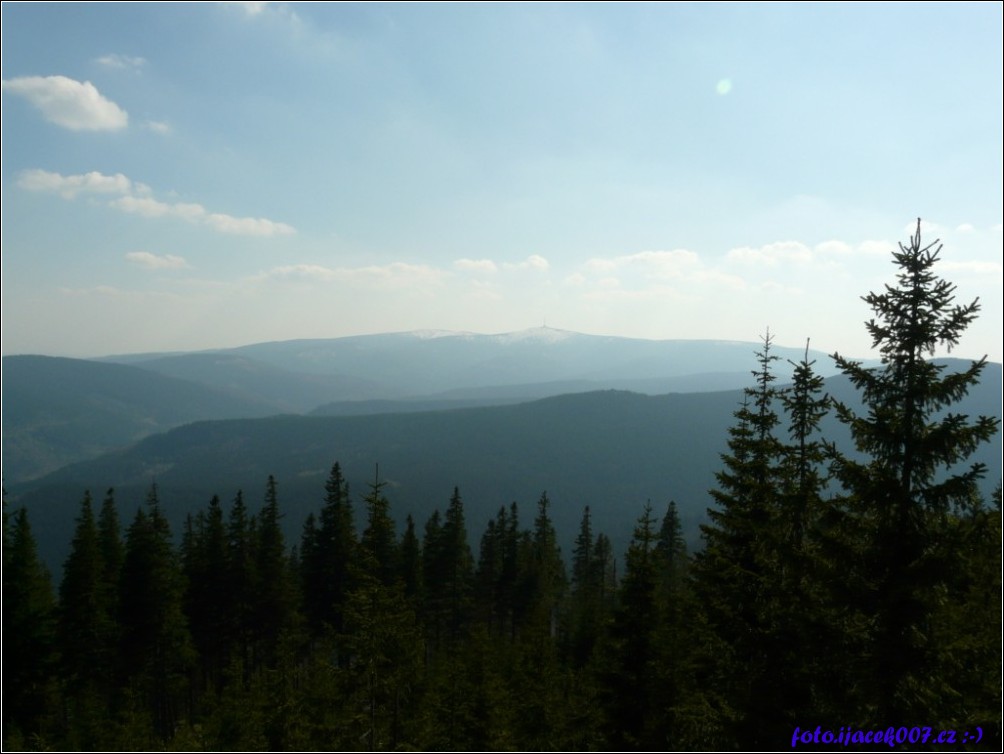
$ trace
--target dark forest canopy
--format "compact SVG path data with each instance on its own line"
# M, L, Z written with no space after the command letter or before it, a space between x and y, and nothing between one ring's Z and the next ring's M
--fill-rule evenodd
M149 486L144 505L121 521L115 491L79 497L70 547L56 588L37 551L35 533L24 509L4 512L4 682L4 748L273 750L390 749L463 750L569 750L778 749L790 746L797 728L887 730L921 725L981 737L977 749L999 750L1001 739L1001 493L983 494L978 484L987 471L972 455L999 432L999 420L955 410L987 366L979 361L953 371L927 358L936 347L953 346L978 312L978 303L955 304L951 285L934 275L938 248L922 244L918 233L894 255L899 282L865 298L875 314L867 326L883 362L876 369L833 356L859 397L855 404L829 394L809 355L791 365L795 380L781 389L771 334L765 334L743 401L735 407L720 454L700 544L688 549L677 504L639 507L626 545L619 552L587 506L572 531L558 531L550 496L500 505L484 523L471 520L461 488L447 489L428 517L394 520L393 489L377 473L363 489L349 489L340 463L330 467L316 497L321 499L293 538L281 528L286 503L281 475L261 480L261 489L208 500L172 532L158 485ZM843 429L838 441L827 430L827 417Z

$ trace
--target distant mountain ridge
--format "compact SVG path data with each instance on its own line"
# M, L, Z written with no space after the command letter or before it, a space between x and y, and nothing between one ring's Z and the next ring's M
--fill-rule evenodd
M511 333L489 334L433 330L259 343L234 348L186 353L152 353L112 356L94 360L9 355L3 359L3 439L4 479L9 482L34 478L67 464L87 459L188 422L294 413L346 415L509 404L567 393L612 389L654 394L732 389L748 385L758 343L691 340L650 340L583 334L545 326ZM801 359L804 349L775 347L780 381L791 373L787 360ZM821 374L832 374L831 361L821 352L811 352Z
M291 379L294 373L302 386L304 375L325 376L343 384L330 383L331 396L319 402L313 390L297 400L295 389L283 396L292 410L308 411L327 401L424 398L451 391L579 381L594 389L621 387L630 382L667 379L707 373L732 375L729 387L746 384L759 343L699 340L652 340L583 334L545 326L511 333L491 334L431 330L257 343L234 348L183 354L107 357L102 361L117 361L219 387L243 387L255 392L251 383L272 367ZM791 374L786 359L799 360L805 349L777 347L779 378ZM835 373L824 352L812 351L824 376ZM688 389L698 391L702 383L694 382ZM708 389L726 387L719 383Z
M591 505L595 529L605 531L619 547L625 544L646 499L659 510L674 498L692 542L711 500L709 494L742 393L738 390L653 396L611 390L557 396L515 405L411 412L375 411L360 416L287 416L192 423L145 439L130 448L61 469L40 479L7 487L12 505L28 505L37 536L46 538L46 557L58 565L68 543L76 508L85 488L97 495L114 486L125 517L131 516L154 481L176 532L186 512L202 508L214 493L228 501L241 488L252 511L258 507L266 478L273 473L278 481L287 537L296 542L307 513L317 510L324 496L324 481L333 461L341 462L358 506L377 464L398 523L410 512L420 526L435 507L443 508L454 485L459 485L467 507L469 532L475 539L499 506L517 500L528 517L541 492L547 491L553 503L553 516L567 555L583 506ZM981 384L953 410L964 414L1001 416L1001 364L989 364ZM1001 433L975 456L989 467L983 490L987 494L1001 477ZM825 390L854 406L857 395L844 376L828 378ZM830 416L824 426L824 435L848 450L847 431ZM945 360L955 372L966 366L959 360Z
M224 419L276 414L274 407L251 396L240 396L218 388L179 379L131 366L46 356L10 356L2 358L2 447L4 482L18 481L39 476L68 464L95 457L112 449L126 447L147 436L208 417Z

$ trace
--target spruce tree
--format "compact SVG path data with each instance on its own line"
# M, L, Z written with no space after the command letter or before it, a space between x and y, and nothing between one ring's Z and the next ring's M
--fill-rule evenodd
M5 748L46 748L44 734L54 700L55 624L55 603L49 573L40 559L25 509L21 508L14 515L8 532L5 510L3 586L3 673L5 693L3 715Z
M134 700L140 705L138 710L149 715L155 734L163 741L169 740L183 713L185 682L194 654L183 608L183 580L172 545L169 526L160 508L155 484L149 492L146 510L140 508L128 532L119 594L122 629L119 653L122 673L135 695Z
M294 617L295 601L289 562L281 529L277 485L274 477L270 474L266 484L265 501L258 520L255 554L254 624L257 632L259 661L270 667L274 665L280 634L291 626Z
M625 557L625 569L619 594L619 602L613 616L603 677L604 699L608 746L614 750L649 750L667 748L665 718L661 708L665 700L658 697L655 673L658 666L657 657L661 649L655 641L655 634L664 617L658 598L659 560L656 550L657 542L656 522L650 503L646 505L636 526Z
M254 585L257 577L254 556L254 543L255 521L248 514L242 491L238 489L228 516L227 529L226 589L225 598L230 609L228 625L230 640L242 673L244 684L248 681L252 663L252 645L255 632L253 607L255 602Z
M718 486L710 492L717 506L708 509L709 523L701 526L705 547L694 560L695 589L711 632L703 640L700 684L705 706L710 711L708 726L716 746L756 748L773 746L791 716L777 706L774 694L783 648L779 642L776 611L780 595L779 564L782 545L778 532L782 476L782 447L774 432L780 421L774 408L778 396L772 364L779 358L771 353L772 337L769 332L763 337L763 347L756 355L759 368L753 372L755 386L745 389L743 403L735 414L736 424L729 429L728 453L721 456L725 468L716 474Z
M193 639L201 659L203 685L218 692L222 689L223 674L229 662L232 639L232 620L234 605L228 586L228 543L223 511L218 496L213 496L206 512L200 511L195 521L190 544L183 548L183 563L187 579L186 598L186 610Z
M413 608L417 608L421 602L423 591L421 545L417 536L414 520L411 514L406 516L405 530L399 543L400 561L400 577L404 590L404 595Z
M59 590L58 635L60 651L60 671L64 684L68 742L83 749L100 747L102 729L107 723L107 706L110 701L114 683L114 666L117 629L112 592L108 589L99 532L95 521L90 494L86 492L81 503L80 513Z
M377 577L386 587L396 583L399 577L399 554L394 521L390 514L390 502L382 491L386 485L376 476L364 501L367 511L367 524L363 531L360 543L362 548L372 557Z
M984 416L973 419L950 410L978 382L987 362L985 357L956 372L948 372L946 364L930 359L941 346L950 352L979 312L978 299L966 304L955 304L955 286L933 272L942 248L938 241L923 245L919 218L916 233L892 255L898 270L898 284L862 297L876 315L865 324L882 364L873 369L834 353L833 359L860 394L864 412L837 403L838 419L849 428L856 450L866 457L862 460L834 451L834 471L845 492L843 503L849 543L847 558L855 558L856 597L851 605L869 625L860 671L863 694L860 722L883 723L890 720L928 720L938 725L949 698L967 681L963 677L946 674L932 630L932 616L945 596L950 572L958 555L939 545L953 515L967 516L979 499L976 486L987 470L980 464L964 466L972 453L998 430L998 420Z
M304 609L316 632L326 626L337 634L343 630L345 600L352 586L350 568L358 545L354 521L354 514L347 485L339 465L336 461L331 470L325 486L325 501L313 530L306 528L301 550L304 603Z
M574 666L582 668L591 655L600 631L600 603L601 577L594 554L595 541L592 531L590 506L586 506L581 520L579 533L575 540L572 558L571 597L568 617L569 623L567 631L568 651Z

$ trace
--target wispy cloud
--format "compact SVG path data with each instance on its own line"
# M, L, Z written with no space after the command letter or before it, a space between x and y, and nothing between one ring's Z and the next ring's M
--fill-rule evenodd
M764 245L760 247L740 247L732 249L727 253L726 258L730 261L746 264L757 264L771 266L786 262L800 264L806 264L812 261L813 257L812 250L807 246L799 242L788 241ZM830 249L834 248L834 242L829 242Z
M648 277L669 278L679 278L688 275L701 267L700 258L695 252L683 249L659 250L646 251L606 258L592 258L585 263L585 270L594 274L607 275L622 270L630 269L640 272Z
M256 16L263 12L270 3L268 2L244 2L232 1L221 3L224 5L242 9L248 16Z
M208 211L203 205L197 203L177 202L172 203L161 201L150 196L151 190L144 184L134 182L122 174L107 176L95 171L85 174L64 176L60 174L37 169L21 172L18 182L19 187L32 191L57 193L69 201L79 194L120 194L109 202L110 206L120 211L149 218L175 217L194 224L202 224L218 232L236 235L261 236L288 235L296 232L292 225L263 218L235 217L227 214Z
M122 70L132 69L133 70L138 70L145 66L147 62L145 58L138 56L133 56L118 54L108 54L97 58L96 57L95 62L107 68Z
M329 267L313 264L301 264L280 266L258 276L257 279L275 278L330 283L334 282L385 289L423 288L432 285L438 286L451 276L448 271L428 265L419 265L403 262L393 262L382 265L370 265L358 267Z
M96 171L84 174L64 176L60 174L39 169L25 170L19 175L18 184L21 188L32 191L57 193L67 199L74 199L79 193L116 194L128 194L134 191L134 187L130 179L120 173L108 176Z
M151 121L146 122L144 125L147 129L159 134L165 135L170 133L172 129L168 123L160 121Z
M182 257L170 254L162 255L157 255L150 252L142 251L125 253L125 258L132 263L151 269L161 270L170 269L184 269L189 267L187 261Z
M43 77L35 76L3 80L2 90L23 97L40 110L44 118L50 122L71 130L119 130L128 126L128 114L116 104L102 95L90 81L81 82L61 75Z
M988 261L962 261L958 262L948 261L941 261L939 264L940 270L944 272L957 272L981 275L1001 275L1004 270L1004 265L998 262Z
M744 246L731 249L726 255L727 263L750 266L776 267L786 265L806 266L819 263L828 264L835 259L859 255L872 257L879 256L886 256L895 245L885 241L868 240L855 244L837 240L829 240L812 246L796 241L782 241L755 247Z
M550 264L547 259L537 254L529 255L525 260L514 263L504 263L503 268L510 270L531 270L544 272L550 269Z
M489 259L479 259L477 260L465 258L454 260L453 265L455 269L465 272L486 273L493 274L497 272L498 266L495 262Z
M295 233L295 228L285 223L277 222L264 218L254 218L248 217L240 218L220 213L211 213L203 214L204 210L199 213L193 219L201 220L211 227L219 232L238 235L269 236L278 235L287 235ZM199 205L185 205L189 207L202 209Z

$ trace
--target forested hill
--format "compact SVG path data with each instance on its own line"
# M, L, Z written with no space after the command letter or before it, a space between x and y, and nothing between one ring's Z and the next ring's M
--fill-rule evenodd
M393 333L328 339L283 341L205 352L117 356L96 361L34 356L8 356L3 359L3 437L4 479L8 484L35 478L67 464L91 459L105 452L120 449L144 437L194 421L254 417L287 413L343 415L509 404L568 393L618 389L650 394L738 389L748 384L750 363L756 344L724 341L652 340L587 335L549 328L496 335L450 332ZM802 355L797 349L775 349L786 358ZM788 363L778 364L779 376L791 375ZM822 368L834 369L830 361L815 353Z
M518 405L362 416L328 417L283 416L249 420L199 422L148 438L129 449L62 469L34 483L7 488L13 505L27 505L44 555L54 567L61 563L70 540L75 512L85 488L97 496L112 486L126 515L142 503L152 482L157 482L163 507L176 532L186 513L201 508L214 493L228 500L241 488L253 510L263 493L265 480L270 473L277 479L286 536L297 538L305 518L324 496L324 481L333 461L340 462L354 496L360 497L374 477L376 464L398 523L409 513L419 522L444 505L455 485L463 492L472 531L477 532L502 506L514 501L530 506L546 490L552 502L556 530L567 553L584 506L590 505L597 528L608 533L617 551L623 551L637 515L648 499L658 508L675 499L687 537L696 544L696 523L703 521L728 434L742 391L648 396L616 390L555 397ZM986 368L983 380L957 408L963 413L1001 417L1001 366L993 363ZM986 495L1001 477L1001 442L999 433L976 457L990 468L985 484ZM837 377L826 381L828 393L854 403L846 378ZM846 437L832 418L824 422L825 435L847 447Z
M164 510L176 531L186 512L200 508L215 493L227 500L242 488L252 509L263 493L265 479L272 473L278 482L287 536L297 535L308 512L323 498L325 480L333 462L340 461L354 497L361 496L374 477L376 463L398 522L409 512L420 522L445 503L456 484L462 490L473 530L514 500L531 506L545 489L553 501L555 525L560 535L571 539L584 505L592 505L596 523L622 544L647 498L664 505L671 497L680 501L685 522L692 527L704 506L723 438L738 400L737 392L655 396L606 391L555 397L518 405L430 412L347 417L278 416L264 419L199 422L148 438L127 450L63 469L28 486L7 489L15 505L26 504L44 555L53 564L59 564L69 544L75 512L85 488L97 495L112 486L125 514L141 504L152 481L157 483Z
M236 394L223 388L182 380L132 366L44 356L9 356L3 358L3 454L4 480L8 483L45 474L73 462L91 458L112 449L127 446L146 436L200 419L263 416L277 412L274 406L256 397Z

